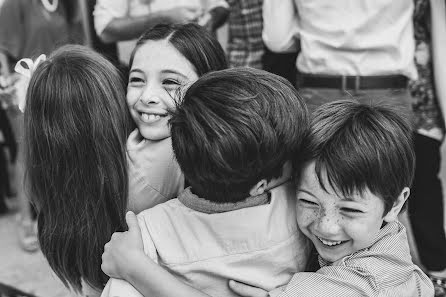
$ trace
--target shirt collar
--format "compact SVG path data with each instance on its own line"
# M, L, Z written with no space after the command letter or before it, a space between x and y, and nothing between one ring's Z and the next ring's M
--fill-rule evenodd
M257 206L267 204L270 202L270 198L269 191L259 195L255 196L251 196L241 201L233 203L218 203L207 200L199 197L191 192L191 188L187 187L179 196L178 199L181 203L187 207L199 212L210 214L215 213L221 213L240 209L244 208Z

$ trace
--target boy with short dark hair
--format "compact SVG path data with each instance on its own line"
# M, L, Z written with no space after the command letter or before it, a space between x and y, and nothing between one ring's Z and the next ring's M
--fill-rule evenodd
M270 296L420 296L432 297L434 293L432 284L427 276L412 262L405 229L397 218L409 195L414 172L415 160L412 141L412 131L408 121L390 108L363 104L352 101L336 101L321 106L315 111L309 134L304 141L304 153L298 156L298 160L304 164L298 180L297 195L297 219L300 230L312 241L319 255L320 268L316 273L306 272L296 273L288 286L269 292ZM261 296L258 289L231 282L231 288L245 296Z
M123 278L133 285L145 296L154 295L146 285L150 282L145 271L148 256L184 282L212 296L238 296L227 286L227 279L233 279L269 290L285 285L297 271L304 271L309 251L308 241L298 229L295 214L295 187L291 180L291 159L300 153L304 136L307 132L309 121L305 105L291 84L281 77L259 70L247 68L238 68L205 74L187 89L184 98L173 113L170 123L173 150L186 179L190 185L179 197L144 211L138 215L144 247L133 249L125 236L118 242L115 235L105 249L103 270L112 276ZM130 296L131 286L121 290L124 285L118 280L113 280L109 289L109 296ZM114 265L118 267L119 272L106 269ZM111 250L115 245L122 248L119 252Z

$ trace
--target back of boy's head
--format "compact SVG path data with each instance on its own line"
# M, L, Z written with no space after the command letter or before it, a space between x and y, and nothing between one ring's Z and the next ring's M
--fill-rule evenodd
M326 177L329 184L337 193L347 197L356 193L361 193L368 188L375 195L383 199L386 213L390 210L404 187L410 187L413 179L415 164L415 158L412 140L412 129L409 121L391 107L360 103L348 100L341 100L328 103L321 106L314 112L309 133L304 144L304 153L298 158L300 162L314 161L316 173L322 188L327 189L323 182L323 175L326 171Z
M108 277L100 270L103 247L113 232L123 228L125 223L124 215L127 204L128 181L125 144L130 128L131 121L125 101L125 91L124 84L117 69L101 55L83 46L68 45L60 48L51 54L47 60L39 64L32 77L28 88L25 112L25 128L27 181L29 186L29 196L36 205L38 210L39 241L43 252L52 268L63 281L77 290L81 290L81 279L97 288L101 288Z
M302 140L307 130L309 121L305 104L291 84L283 78L264 71L247 68L236 68L207 73L187 89L182 103L178 107L171 120L171 132L174 153L182 170L194 193L207 200L220 203L241 201L249 196L249 190L262 179L270 180L281 175L283 165L300 151Z

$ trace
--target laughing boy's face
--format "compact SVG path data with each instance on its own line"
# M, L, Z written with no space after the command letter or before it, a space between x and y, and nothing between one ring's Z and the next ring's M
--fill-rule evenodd
M304 167L298 187L297 192L297 221L299 226L302 231L313 243L321 257L328 262L334 262L359 250L369 247L373 242L381 228L383 222L387 220L383 215L384 211L384 203L382 199L371 193L368 188L362 193L353 195L349 197L340 197L330 186L325 173L322 176L326 192L321 186L315 172L315 166L314 162L310 162Z

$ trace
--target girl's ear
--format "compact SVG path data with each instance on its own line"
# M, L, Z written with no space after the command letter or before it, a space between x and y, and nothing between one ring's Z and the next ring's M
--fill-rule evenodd
M266 179L262 179L255 185L251 188L249 192L250 196L255 196L263 194L266 191L268 183Z
M389 211L384 217L384 221L386 222L390 222L395 221L398 217L398 215L404 205L410 194L410 189L406 186L401 192L394 204L392 208Z

